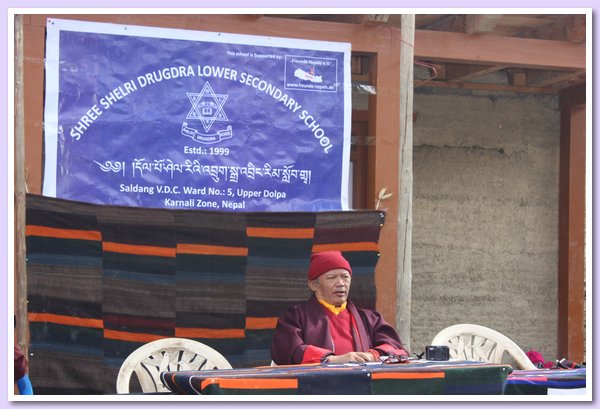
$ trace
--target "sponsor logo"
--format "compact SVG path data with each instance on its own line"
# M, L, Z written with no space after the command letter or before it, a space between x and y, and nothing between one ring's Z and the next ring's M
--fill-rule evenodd
M315 83L322 83L323 81L322 76L316 75L315 74L315 67L310 67L308 72L307 72L300 68L297 68L294 72L294 77L304 81L309 81Z
M284 78L285 84L284 88L290 90L306 91L325 92L337 92L339 82L337 77L338 73L338 69L337 60L333 58L327 58L308 56L285 55L285 59Z

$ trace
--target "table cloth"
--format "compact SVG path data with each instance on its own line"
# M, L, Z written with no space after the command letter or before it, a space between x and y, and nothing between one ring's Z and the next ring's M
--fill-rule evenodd
M496 364L468 361L431 361L415 360L405 364L364 363L360 364L327 364L297 365L202 371L169 371L161 373L161 381L175 394L296 394L309 395L330 394L339 395L384 394L389 395L492 394L503 394L507 376L513 369L508 365Z

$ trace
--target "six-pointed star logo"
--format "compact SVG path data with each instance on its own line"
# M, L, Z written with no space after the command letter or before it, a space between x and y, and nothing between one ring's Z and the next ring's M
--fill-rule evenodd
M192 93L188 92L187 95L192 105L191 109L185 119L196 119L200 120L206 132L208 132L215 121L229 121L223 109L223 106L229 95L216 94L208 82L206 82L201 92L199 93Z

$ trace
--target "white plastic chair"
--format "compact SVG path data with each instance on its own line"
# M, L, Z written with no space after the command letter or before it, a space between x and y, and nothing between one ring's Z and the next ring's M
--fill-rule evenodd
M200 342L181 338L166 338L147 343L134 351L123 362L119 371L116 383L116 390L118 394L129 393L130 380L133 373L137 375L142 391L146 393L169 392L160 379L160 374L165 371L190 370L231 369L232 367L224 356L212 348Z
M502 363L503 356L505 352L511 356L522 369L531 370L537 369L535 365L531 362L523 350L514 342L504 335L492 329L483 326L472 324L456 324L448 327L439 332L433 339L431 345L448 345L451 359L456 359L471 360L494 363Z

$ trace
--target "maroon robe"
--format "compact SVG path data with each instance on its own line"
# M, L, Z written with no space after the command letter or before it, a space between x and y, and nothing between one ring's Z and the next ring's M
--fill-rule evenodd
M307 301L293 306L284 312L279 319L274 333L271 351L273 361L278 365L293 364L298 364L302 362L307 349L314 353L314 346L323 350L323 355L334 353L334 347L329 327L327 314L324 308L314 296ZM382 355L409 355L404 349L396 330L384 320L380 313L370 310L358 308L349 300L346 307L350 313L356 326L353 330L359 333L354 335L355 351L360 352L366 352L370 349L374 349Z

